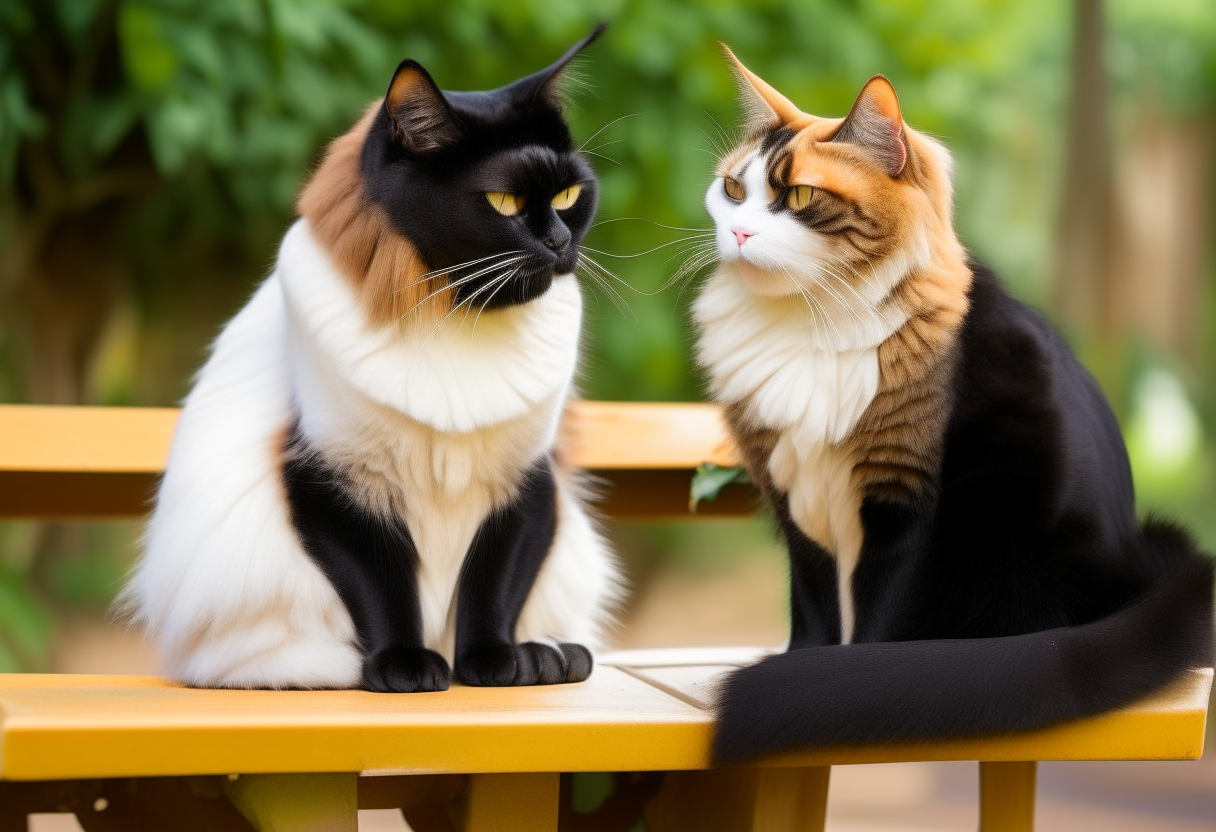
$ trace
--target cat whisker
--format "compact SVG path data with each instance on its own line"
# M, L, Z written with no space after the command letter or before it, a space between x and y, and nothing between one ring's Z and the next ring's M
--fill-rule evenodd
M605 160L622 167L625 166L620 161L599 153L592 151L582 151L584 154L598 157Z
M611 219L598 221L591 226L593 228L613 223L624 221L639 221L646 222L661 228L678 231L697 232L715 233L715 229L709 228L691 228L672 226L661 223L647 218L635 217L621 217Z
M600 128L588 137L578 149L581 153L594 138L607 129L622 120L640 115L640 113L631 113L619 117L609 122Z
M670 246L687 243L688 239L682 239L661 244L641 252L629 254L617 254L595 249L585 245L580 246L581 250L594 252L599 255L621 259L630 259L641 257ZM712 236L714 232L705 232L694 236Z
M454 281L450 281L443 286L427 295L399 318L400 321L407 317L429 300L439 294L450 289L455 289L497 269L512 265L526 259L526 255L521 255L481 268L476 272Z
M604 290L610 299L620 312L636 324L636 315L625 299L600 273L616 280L632 289L634 288L588 256L584 254L579 261L586 266L583 272L593 283Z
M640 291L619 277L589 256L585 254L580 259L604 276L614 280L634 291ZM622 296L602 277L598 277L598 282L628 309L628 316L636 322L636 317L632 309ZM594 276L594 271L588 272L589 276Z
M476 329L481 315L492 301L495 295L516 276L518 275L523 266L522 265L516 265L514 269L498 280L498 285L481 306L475 318L470 337L471 340L475 335Z
M433 270L420 276L405 286L398 288L393 292L399 292L425 281L432 277L446 273L451 274L465 268L485 262L496 258L510 255L523 254L523 250L509 250L504 252L499 252L452 266Z

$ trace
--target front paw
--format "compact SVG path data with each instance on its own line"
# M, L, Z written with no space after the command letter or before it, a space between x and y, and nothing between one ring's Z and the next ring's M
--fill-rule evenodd
M379 651L365 657L363 667L363 687L368 691L401 693L428 692L447 690L450 684L451 671L445 659L436 652L422 648L396 647Z
M455 674L462 683L472 686L522 686L544 684L556 684L583 681L590 675L593 663L591 653L582 645L561 642L557 647L535 642L520 644L481 645L464 650L457 656Z

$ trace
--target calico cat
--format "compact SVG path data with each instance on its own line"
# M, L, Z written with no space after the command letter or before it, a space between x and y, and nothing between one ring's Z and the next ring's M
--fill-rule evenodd
M558 93L564 67L603 30L602 26L547 68L491 92L442 92L420 64L406 59L396 70L384 100L373 103L350 132L334 141L299 199L300 220L285 234L273 273L223 331L185 404L139 564L123 600L156 637L167 672L190 686L246 688L361 688L383 692L443 691L453 676L468 685L528 685L585 680L617 594L617 567L583 505L577 478L555 449L578 355L582 304L574 269L597 203L597 179L572 142Z
M1182 530L1159 521L1137 522L1128 460L1117 423L1098 387L1043 318L1009 296L992 272L967 257L952 228L952 160L943 145L905 125L892 84L878 75L865 85L846 119L820 118L803 113L728 52L749 117L745 139L722 160L705 202L715 224L719 266L694 304L699 356L750 474L771 505L789 552L792 626L789 650L729 676L720 692L715 758L727 763L801 746L902 741L1029 729L1118 707L1211 660L1213 568Z

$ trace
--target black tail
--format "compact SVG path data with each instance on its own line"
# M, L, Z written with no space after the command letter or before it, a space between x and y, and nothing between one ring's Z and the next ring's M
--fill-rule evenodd
M1151 590L1124 609L1090 624L999 638L874 643L801 649L777 655L733 674L720 691L714 755L716 763L741 762L761 755L799 748L979 736L1033 729L1122 707L1164 686L1186 669L1211 664L1212 639L1213 565L1180 530L1167 524L1151 522L1144 529L1146 552L1159 574Z

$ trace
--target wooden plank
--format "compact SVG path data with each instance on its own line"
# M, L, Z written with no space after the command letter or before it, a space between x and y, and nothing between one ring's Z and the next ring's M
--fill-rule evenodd
M707 767L713 715L688 703L704 694L698 690L679 698L615 667L601 665L586 684L497 689L455 687L443 693L391 695L354 691L225 691L185 689L155 677L13 674L0 676L0 777L23 780L203 774L348 771L383 774L572 771L698 770ZM945 760L1017 761L1036 760L1197 759L1201 753L1212 670L1191 671L1167 690L1123 710L1037 732L984 739L819 750L783 755L764 762L766 766L816 767L835 764ZM721 672L724 663L704 668L707 677ZM654 668L630 668L638 676L656 672ZM664 683L673 689L687 678Z
M30 405L0 405L0 471L51 472L159 473L164 467L180 411L176 408L102 407L73 407ZM607 470L691 469L706 461L726 465L736 464L737 457L717 405L689 403L643 403L574 401L569 407L568 452L571 463L579 467Z
M158 473L163 470L179 413L177 408L74 407L30 405L2 405L0 409L0 471L53 472Z
M598 667L588 682L580 684L497 689L456 686L447 692L397 695L352 691L252 691L187 689L155 677L18 674L0 674L0 777L17 780L242 773L353 771L375 774L664 770L705 766L711 726L711 716L612 667Z
M581 467L596 469L692 469L706 461L728 466L737 464L738 455L728 435L719 407L709 404L691 403L605 402L575 401L568 410L567 425L572 463Z
M1052 760L1189 760L1201 757L1213 669L1190 670L1169 687L1125 709L1037 731L988 738L821 749L779 755L765 761L763 765L808 767L841 764L963 760L999 761ZM608 659L640 679L691 704L707 704L715 682L733 665L737 666L738 647L713 664L713 654L700 650L694 659L705 664L695 666L685 663L677 652L666 664L643 661L628 665L628 653Z
M80 519L139 516L146 512L167 459L180 410L172 408L125 408L0 405L0 518ZM590 469L604 481L602 511L612 517L646 519L689 518L688 497L693 468L706 461L732 465L736 457L716 406L703 404L627 403L577 401L570 404L568 457L573 464ZM732 484L716 500L700 505L696 516L744 516L753 513L757 500L753 489Z

